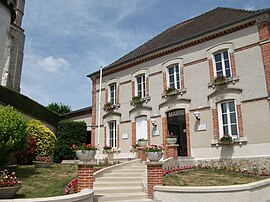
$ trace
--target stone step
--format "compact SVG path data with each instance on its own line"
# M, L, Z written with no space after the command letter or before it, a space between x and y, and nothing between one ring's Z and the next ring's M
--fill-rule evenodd
M122 169L134 169L135 170L140 169L144 169L148 168L144 165L142 166L123 166Z
M107 173L103 174L103 177L141 177L142 175L142 173L128 173L122 172L124 173Z
M118 181L120 182L125 181L141 181L142 177L111 177L103 176L103 177L95 179L96 183L97 182L105 181L108 182L115 181L113 182Z
M95 187L94 189L94 193L98 195L105 195L113 193L127 193L142 192L143 190L144 189L140 186L134 186L130 187L122 186L118 186L116 187Z
M145 193L141 192L137 193L124 193L118 194L106 195L98 197L98 202L111 201L109 202L117 201L122 202L124 200L136 200L138 201L142 199L147 199L147 195Z
M111 182L106 181L94 182L94 188L97 187L114 187L118 186L123 187L123 186L127 187L140 186L142 185L142 181L140 180L138 181L130 181L132 182L128 181L114 182L109 181Z
M130 200L121 200L121 202L153 202L153 200L151 199L138 199L140 200L136 199L134 200L132 199Z
M112 170L111 173L142 173L146 171L146 169L135 169L137 170L133 169L123 169L121 170Z

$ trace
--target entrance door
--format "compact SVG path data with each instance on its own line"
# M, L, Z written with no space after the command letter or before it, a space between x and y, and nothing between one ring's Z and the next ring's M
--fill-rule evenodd
M178 136L177 141L178 146L179 144L178 151L178 156L187 156L187 145L186 130L186 126L185 109L178 109L168 112L167 113L168 132L168 134L170 134L172 133Z
M140 139L142 138L147 139L147 117L145 116L140 116L142 117L137 117L136 120L136 140Z

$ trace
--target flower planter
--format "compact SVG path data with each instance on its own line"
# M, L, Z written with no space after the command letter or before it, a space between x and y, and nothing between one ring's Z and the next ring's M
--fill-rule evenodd
M22 186L15 186L11 187L0 187L0 199L8 199L13 198L18 191L21 187Z
M108 161L112 161L114 158L114 152L108 152L107 155Z
M147 145L147 141L138 141L138 143L137 143L139 147L143 147Z
M34 164L36 168L46 168L51 167L49 166L53 164L54 163L50 161L50 162L37 161L33 161L33 165Z
M96 150L77 150L76 152L76 156L77 156L79 160L84 161L92 161L90 160L94 159L96 152Z
M166 138L166 141L168 145L171 145L176 143L177 142L177 138L176 137L174 138Z
M149 161L158 161L162 158L163 154L163 152L146 152L146 156Z

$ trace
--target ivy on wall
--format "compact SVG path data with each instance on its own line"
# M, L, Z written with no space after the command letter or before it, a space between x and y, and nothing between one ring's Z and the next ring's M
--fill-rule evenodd
M18 110L23 112L29 115L53 125L53 126L57 126L57 125L60 120L60 116L48 109L42 105L29 98L28 97L2 86L0 86L0 102L4 104L5 105L10 105L17 109Z

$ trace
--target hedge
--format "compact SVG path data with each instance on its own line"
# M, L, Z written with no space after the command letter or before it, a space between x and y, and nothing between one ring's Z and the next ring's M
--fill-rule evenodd
M74 159L75 157L75 152L74 152L70 149L72 144L80 145L85 142L86 142L87 131L86 127L86 123L81 121L81 122L70 121L64 120L66 121L60 121L58 124L56 135L57 139L56 145L55 156L55 162L56 162L60 163L62 160L67 159Z
M10 105L19 110L28 114L33 117L49 123L55 126L57 126L57 124L60 120L60 116L35 101L19 93L2 86L0 86L0 102L6 104L6 105Z

